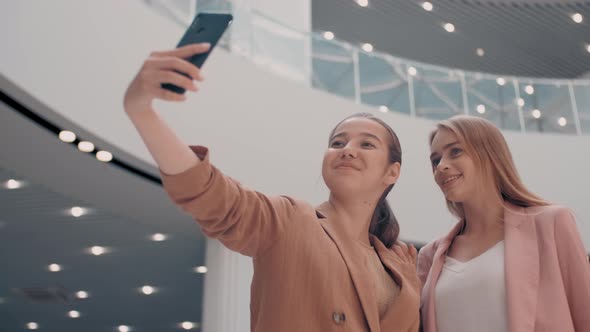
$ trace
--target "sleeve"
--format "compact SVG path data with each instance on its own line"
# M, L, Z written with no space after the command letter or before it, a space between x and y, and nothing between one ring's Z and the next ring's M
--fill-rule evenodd
M558 211L555 218L554 225L555 242L556 244L559 263L573 323L576 331L590 331L590 315L588 315L588 304L590 304L590 264L579 233L577 229L574 215L570 210L563 208Z
M228 249L253 257L257 256L272 245L285 231L296 210L295 200L285 197L268 197L262 194L244 187L238 182L223 174L209 162L208 149L200 146L190 147L201 160L199 164L179 174L173 175L168 175L161 172L163 185L172 200L199 223L204 234L209 237L217 239L223 243Z

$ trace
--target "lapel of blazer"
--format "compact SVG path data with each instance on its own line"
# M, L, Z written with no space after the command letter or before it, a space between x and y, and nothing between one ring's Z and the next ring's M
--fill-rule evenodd
M416 285L410 285L412 280L407 279L396 264L396 261L390 249L386 248L384 244L375 236L371 234L371 242L374 246L382 263L394 276L400 288L400 292L389 307L385 315L380 320L380 324L381 330L393 332L398 331L409 331L415 322L408 318L415 316L419 321L420 283L416 275Z
M425 307L422 313L426 314L425 327L425 331L436 332L435 290L435 288L443 267L446 254L454 238L459 232L464 222L463 219L457 223L447 235L440 240L432 259L432 263L428 278L425 283L423 291L427 291Z
M336 228L330 226L325 219L321 219L320 223L324 229L336 245L347 267L358 296L369 327L372 332L380 332L379 321L379 316L377 302L373 292L372 281L367 273L362 258L358 253L357 250L353 244L353 240L349 239Z
M506 203L504 215L505 231L505 273L508 322L510 331L533 331L535 322L539 279L539 256L536 229L533 215L527 214L524 208Z

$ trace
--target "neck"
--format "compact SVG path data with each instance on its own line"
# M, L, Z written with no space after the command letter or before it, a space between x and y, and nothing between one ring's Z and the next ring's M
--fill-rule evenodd
M370 246L369 235L369 231L370 223L376 207L377 199L345 198L336 196L331 194L328 201L321 204L319 208L322 212L325 212L328 217L328 222L334 226L344 231L348 237L358 240Z
M504 208L501 197L500 199L485 199L475 200L463 203L463 208L465 215L466 224L462 234L469 235L480 236L493 234L493 232L502 231L504 224L503 220L504 216Z

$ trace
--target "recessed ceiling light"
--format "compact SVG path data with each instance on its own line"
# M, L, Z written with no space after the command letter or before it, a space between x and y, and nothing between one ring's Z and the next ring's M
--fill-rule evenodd
M107 251L108 250L104 247L100 246L94 246L89 249L89 251L90 253L96 256L99 256L106 253Z
M432 3L428 2L424 2L422 5L422 8L427 11L431 11L433 10L433 6Z
M99 161L105 162L109 162L113 159L113 155L110 152L101 150L97 152L96 157Z
M75 206L70 209L70 214L74 217L79 217L85 214L86 212L86 210L85 209L81 207Z
M198 325L195 323L187 321L180 323L180 327L183 329L188 330L196 328Z
M357 0L357 4L362 7L367 7L369 4L368 0Z
M369 43L366 43L362 44L362 49L367 52L372 52L373 50L373 45Z
M379 107L379 111L381 111L383 113L389 112L387 111L389 110L387 106L383 105L382 105L380 106Z
M64 130L59 133L59 139L64 142L69 143L71 143L75 141L76 140L76 136L73 132L65 130Z
M327 40L333 40L334 38L335 37L333 32L329 31L325 31L323 34L323 37Z
M77 291L79 292L75 292L77 293L75 294L77 298L81 299L85 299L89 297L89 296L88 292L84 291Z
M415 67L410 66L407 71L409 75L414 76L418 75L417 74L417 71Z
M79 318L80 316L80 312L79 312L75 310L72 310L68 312L68 316L71 318Z
M167 236L163 234L159 233L155 233L157 234L153 234L151 237L152 240L157 242L164 241L167 239Z
M208 270L206 266L197 266L199 267L195 267L194 270L196 273L200 273L202 274L207 273Z
M532 115L535 119L539 119L541 116L541 111L537 109L535 109L531 112L532 114Z
M26 324L26 328L30 330L35 330L39 328L39 324L35 322L29 322Z
M51 264L48 266L48 270L51 272L58 272L62 270L62 267L58 264Z
M564 117L560 117L558 120L558 124L563 127L567 125L567 119Z
M486 112L486 108L485 105L481 104L479 104L478 106L477 104L476 111L480 114L484 114Z
M477 48L476 50L476 54L481 57L482 57L486 54L485 53L484 49L480 48Z
M590 45L589 43L586 47L587 52L590 53Z
M526 85L524 89L525 93L529 94L530 95L534 94L535 89L534 88L532 85Z
M78 149L83 152L90 152L94 151L95 148L93 143L86 141L80 141L78 145Z
M449 32L454 32L455 30L455 26L451 23L445 23L443 26L446 31Z
M147 285L146 285L141 288L141 292L146 295L150 295L154 293L155 292L155 288L151 286Z
M506 84L506 80L504 78L500 77L498 77L496 81L498 85L503 86Z
M576 23L582 23L583 19L583 18L582 14L578 13L576 13L571 16L572 20Z
M518 98L516 101L516 102L519 107L523 107L525 104L525 100L522 98Z
M118 325L118 331L121 332L128 332L132 329L128 326L124 325L120 325L119 327Z
M6 181L4 186L8 189L12 190L21 188L23 185L23 183L24 182L13 179L8 179L10 180Z

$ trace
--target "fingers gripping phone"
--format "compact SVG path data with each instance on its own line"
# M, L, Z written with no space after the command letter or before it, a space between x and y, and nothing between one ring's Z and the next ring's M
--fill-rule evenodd
M198 13L176 47L181 47L189 44L200 43L208 43L211 45L208 51L204 53L194 55L186 60L198 67L201 68L207 58L227 28L231 23L234 17L230 14ZM160 87L179 94L185 94L185 89L169 83L163 83ZM192 79L187 73L178 72L181 74Z

